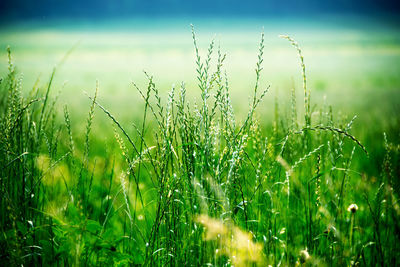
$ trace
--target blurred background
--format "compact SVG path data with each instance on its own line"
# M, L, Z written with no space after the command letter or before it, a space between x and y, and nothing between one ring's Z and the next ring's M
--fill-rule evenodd
M59 101L69 105L73 117L80 122L83 109L86 113L89 101L84 92L93 93L97 79L100 84L100 101L123 121L129 122L141 116L142 100L132 85L132 81L142 88L146 87L146 79L143 70L154 76L156 85L165 96L172 86L185 82L192 100L200 97L196 79L194 50L190 24L195 26L201 55L205 56L209 42L213 39L227 56L225 67L230 83L233 104L239 117L246 114L248 103L255 80L255 68L261 31L265 32L264 68L261 83L265 87L271 84L271 89L259 111L267 125L273 114L275 98L285 110L292 87L296 87L300 111L302 106L302 84L301 71L296 51L287 41L279 38L279 34L287 34L299 42L304 54L309 88L312 92L312 105L332 104L337 113L347 114L350 120L356 114L355 132L367 143L378 135L381 140L383 131L398 133L400 102L400 5L398 1L379 0L273 1L204 0L200 1L165 0L142 1L114 0L81 1L53 0L15 0L0 2L0 75L7 73L7 59L6 46L11 45L15 65L23 77L23 87L29 89L38 81L40 85L48 82L52 69L72 47L73 49L64 63L57 69L54 94L60 91Z

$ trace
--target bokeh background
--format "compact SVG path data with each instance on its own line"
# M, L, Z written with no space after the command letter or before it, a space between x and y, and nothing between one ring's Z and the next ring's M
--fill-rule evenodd
M312 102L317 105L332 104L336 112L346 114L350 118L357 114L354 130L365 143L372 143L377 136L381 139L383 131L398 133L400 93L400 4L396 1L359 0L297 1L236 1L221 0L189 1L174 0L141 1L113 0L85 1L16 0L0 2L0 72L3 76L7 71L7 60L6 47L10 44L17 69L23 76L23 87L30 88L38 81L39 85L47 83L53 67L58 64L67 52L73 49L63 64L58 67L54 84L59 92L60 102L70 105L71 115L76 122L82 120L82 111L86 111L89 101L84 92L93 92L97 79L100 84L100 101L122 121L128 123L141 116L143 102L132 85L132 81L141 87L146 87L146 79L143 70L154 76L159 90L166 95L172 86L185 82L190 96L194 100L200 97L196 79L194 50L190 24L195 26L201 54L205 54L209 42L213 39L227 55L225 67L229 78L233 103L239 117L245 114L255 77L255 65L260 34L263 30L266 36L265 63L261 81L264 86L271 85L271 89L259 113L267 124L273 113L275 100L283 106L287 104L293 85L297 90L299 108L302 106L301 71L295 49L285 40L279 39L278 34L288 34L300 43L304 54L309 88L312 92Z

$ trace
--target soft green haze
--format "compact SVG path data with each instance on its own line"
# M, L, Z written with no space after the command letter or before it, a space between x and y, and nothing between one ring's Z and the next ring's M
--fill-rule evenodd
M306 61L310 88L318 102L325 94L331 102L343 109L362 108L371 97L382 105L389 99L388 94L398 91L400 82L400 34L397 25L366 19L359 21L341 17L337 18L314 20L295 19L282 21L278 20L200 20L193 22L199 30L200 42L202 49L213 37L227 55L227 72L231 80L234 105L242 105L242 100L248 97L251 80L254 76L254 61L256 57L256 44L263 27L266 35L265 65L261 84L272 85L272 95L279 91L280 97L286 97L292 86L292 78L296 87L300 89L301 83L295 51L277 36L281 34L289 34L301 43ZM30 88L39 76L42 83L46 82L53 66L58 63L68 50L77 45L64 64L58 71L55 82L58 88L67 81L61 97L71 104L81 103L86 98L81 92L93 89L97 78L100 82L101 96L120 107L137 99L132 91L131 80L140 85L145 84L144 70L155 76L162 92L168 91L172 85L185 81L190 95L195 91L194 52L190 35L189 20L159 21L138 20L95 24L78 24L61 22L51 27L33 24L5 27L0 31L1 63L0 67L3 74L6 69L6 46L10 44L18 68L24 75L24 84Z

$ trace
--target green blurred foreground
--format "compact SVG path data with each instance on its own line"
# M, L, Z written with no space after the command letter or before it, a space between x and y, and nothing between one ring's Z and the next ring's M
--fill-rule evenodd
M60 67L52 72L50 66L59 61L75 42L76 32L69 30L3 30L1 41L12 44L13 54L4 57L0 87L0 163L1 263L16 265L61 265L92 266L115 265L200 266L331 265L397 265L400 252L399 161L399 63L400 50L396 27L385 29L358 26L357 30L331 29L327 32L317 28L304 30L294 28L298 41L303 39L306 73L302 72L302 53L291 38L269 37L267 26L261 41L255 40L260 35L253 32L245 33L227 28L221 38L210 45L204 43L208 31L191 40L190 33L172 32L80 32L85 37ZM39 71L43 73L38 83L34 82ZM139 75L138 68L150 71ZM332 102L343 111L331 107ZM62 87L64 78L70 81Z

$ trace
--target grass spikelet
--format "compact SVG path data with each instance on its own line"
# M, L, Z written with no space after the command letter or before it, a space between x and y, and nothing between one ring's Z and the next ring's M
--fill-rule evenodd
M74 144L73 140L71 127L70 116L68 110L68 108L65 104L64 109L64 118L65 124L67 131L69 140L68 147L69 145L69 150L71 153L72 155L74 152Z
M303 84L304 96L305 119L305 123L307 127L311 125L311 118L310 97L310 93L307 89L306 69L304 61L304 57L303 57L301 48L298 44L294 39L287 35L281 35L278 37L288 40L291 44L297 51L300 60L300 64L302 73Z
M85 136L85 151L84 153L85 163L86 165L88 160L90 147L89 141L89 138L91 130L91 128L94 116L94 109L97 97L99 85L98 81L97 80L96 85L95 94L92 100L87 120Z
M366 155L368 155L368 151L366 149L357 138L350 134L344 130L335 127L329 126L317 125L313 127L307 127L295 133L303 133L305 129L306 130L319 131L317 130L329 131L341 134L349 138L353 141L364 151Z

